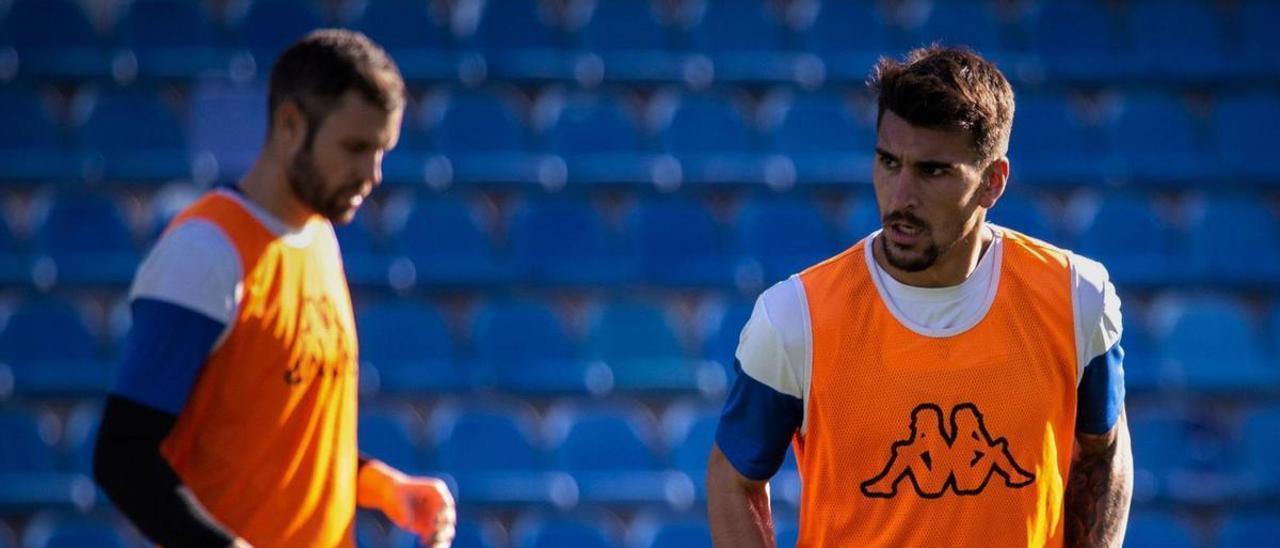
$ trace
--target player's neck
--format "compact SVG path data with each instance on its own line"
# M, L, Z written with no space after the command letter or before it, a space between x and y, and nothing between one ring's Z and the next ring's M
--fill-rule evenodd
M886 257L880 239L885 236L879 235L869 244L873 246L873 257L879 266L895 280L908 286L934 288L960 285L976 270L981 258L994 238L994 234L986 227L985 223L979 223L971 233L965 236L939 257L933 265L923 271L911 272L899 269L890 264Z
M269 159L260 157L240 181L239 188L247 199L270 214L291 229L301 229L314 213L301 203L290 188L283 169Z

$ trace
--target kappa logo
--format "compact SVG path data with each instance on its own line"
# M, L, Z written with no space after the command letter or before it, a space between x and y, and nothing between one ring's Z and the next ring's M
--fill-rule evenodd
M944 411L937 404L925 403L912 410L909 437L892 444L889 461L878 475L862 483L861 490L865 496L876 498L894 498L904 478L908 478L918 496L929 499L941 498L949 489L957 495L977 495L985 490L993 474L999 474L1008 488L1024 488L1035 481L1035 476L1018 465L1011 455L1005 438L992 439L976 406L971 403L960 404L951 409L950 432L944 427Z

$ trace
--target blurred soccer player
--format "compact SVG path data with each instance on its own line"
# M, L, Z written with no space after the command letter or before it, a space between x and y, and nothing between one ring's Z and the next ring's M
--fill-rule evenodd
M269 135L257 161L235 188L211 191L174 220L139 269L131 291L133 324L117 383L107 401L95 454L94 476L112 501L150 540L166 546L351 546L356 505L382 510L396 524L417 533L427 545L446 546L452 541L455 516L452 497L440 480L407 476L379 461L361 456L357 448L357 341L347 284L332 223L348 223L369 193L380 183L382 155L396 144L403 112L404 85L397 67L382 49L357 32L326 30L313 32L284 52L270 74Z
M1121 546L1132 490L1132 458L1124 413L1120 302L1101 264L984 221L1005 190L1011 167L1007 155L1014 110L1012 87L996 67L968 50L934 47L911 52L904 62L881 60L870 82L880 104L872 181L884 226L846 251L766 290L756 303L736 351L736 380L722 414L708 466L708 512L717 546L770 546L774 543L767 485L793 443L802 482L799 546Z

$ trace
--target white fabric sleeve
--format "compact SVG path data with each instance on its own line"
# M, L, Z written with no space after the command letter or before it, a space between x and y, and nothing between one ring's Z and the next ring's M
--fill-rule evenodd
M242 267L238 253L224 232L211 222L195 219L183 223L172 229L160 238L139 267L130 291L130 302L143 297L173 304L198 312L227 326L218 343L222 341L232 325L238 310L242 287Z
M1097 261L1078 255L1072 255L1070 259L1072 276L1072 292L1075 311L1075 326L1077 357L1077 383L1083 378L1086 366L1097 357L1107 353L1120 339L1123 331L1120 300L1104 266Z
M769 287L756 301L751 316L741 334L738 347L735 355L745 373L757 381L783 394L807 401L811 368L811 332L808 305L802 282L796 275ZM807 424L807 406L801 429L802 434Z

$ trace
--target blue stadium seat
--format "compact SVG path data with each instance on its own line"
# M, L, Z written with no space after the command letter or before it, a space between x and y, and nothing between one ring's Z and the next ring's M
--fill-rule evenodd
M431 437L437 451L437 467L454 478L458 487L460 500L466 503L491 506L542 507L562 506L568 501L565 489L573 490L573 480L560 472L548 472L546 457L536 436L534 410L526 404L493 402L465 405L447 404L436 411L431 422Z
M682 164L683 178L686 183L699 184L738 184L764 181L763 167L757 153L757 137L745 118L728 98L708 94L686 95L662 95L652 103L651 119L657 120L659 145L663 151L676 157Z
M1136 548L1155 547L1166 548L1194 548L1200 545L1195 532L1187 522L1168 514L1146 511L1139 511L1130 516L1125 537L1125 546L1130 546Z
M624 391L697 391L709 382L705 375L722 373L714 366L703 369L704 364L685 358L685 353L666 314L660 307L636 301L620 301L607 304L592 323L587 343L587 358L604 361L613 373L615 388Z
M1009 153L1013 168L1014 183L1041 184L1086 184L1098 180L1102 174L1100 163L1094 159L1103 152L1075 112L1068 98L1052 94L1022 93L1018 95Z
M35 394L94 394L106 389L111 379L111 368L100 360L99 343L78 310L66 302L51 298L27 301L9 317L7 325L0 334L0 359L12 368L16 390L20 393Z
M731 251L729 237L704 206L692 200L668 200L652 199L640 202L629 220L629 232L635 240L640 268L645 278L657 284L705 286L722 286L732 283L736 266L736 258Z
M718 314L709 314L707 324L703 329L703 350L702 355L706 358L720 363L727 372L732 370L734 357L742 330L749 318L753 308L754 300L736 300L729 302Z
M211 81L197 82L192 92L189 128L191 153L207 166L202 169L213 171L205 176L222 183L234 182L243 176L256 158L266 136L268 123L266 90L258 87L247 88Z
M834 238L821 212L811 203L797 199L780 199L769 201L757 201L747 204L740 215L737 228L738 237L746 254L761 263L765 284L771 284L823 260L836 253L840 247Z
M667 82L682 79L686 56L670 51L673 44L673 31L668 28L659 10L649 1L616 2L597 0L592 3L590 18L580 30L578 36L582 47L599 55L604 63L605 78L615 81L656 82Z
M561 42L554 27L553 14L536 0L510 0L499 3L487 3L476 30L475 39L482 50L489 54L523 50L556 48Z
M362 285L385 285L388 281L388 261L381 237L374 228L374 221L370 218L373 214L368 206L359 210L352 221L344 225L334 224L334 228L343 259L343 266L348 280L351 284Z
M358 442L361 454L380 460L406 473L421 473L425 470L424 459L414 440L411 419L406 412L396 408L372 409L361 409L358 421Z
M653 179L650 155L642 154L641 134L621 98L611 93L574 93L566 96L558 96L547 104L554 105L554 119L545 132L546 141L552 151L565 158L571 182L589 184L610 182L649 185Z
M683 472L692 478L700 495L705 495L705 476L708 456L712 447L720 416L719 408L687 404L676 404L671 407L663 417L662 425L664 444L668 451L668 458L672 467Z
M1120 343L1125 352L1124 363L1126 392L1133 393L1151 392L1164 388L1167 381L1161 374L1161 356L1148 331L1141 321L1137 321L1130 315L1126 321L1125 329ZM1134 302L1122 290L1120 297L1122 303Z
M607 55L619 53L657 52L668 48L669 41L668 32L651 2L647 0L624 2L613 2L606 0L597 0L592 3L590 20L586 23L580 32L581 40L587 49Z
M547 418L547 426L552 446L552 459L556 467L573 472L604 471L652 470L658 468L659 461L652 447L653 429L649 419L638 409L623 406L595 407L587 408L563 406L551 410Z
M1002 39L1003 32L998 23L1002 18L993 9L993 4L985 2L957 2L939 1L925 4L929 10L920 26L909 30L909 34L912 47L925 46L935 42L947 45L961 45L969 47L990 58L999 55L1001 51L1008 49Z
M145 76L157 78L191 78L207 72L227 71L230 55L213 19L200 3L181 0L134 0L126 9L117 28L120 42L137 56L139 73Z
M1280 449L1280 407L1273 405L1258 408L1247 413L1242 423L1239 446L1243 464L1242 470L1250 480L1251 484L1265 496L1274 496L1280 493L1280 473L1275 466L1275 456Z
M490 283L503 280L508 272L507 266L496 257L493 244L475 210L469 204L457 199L442 198L418 201L404 224L393 237L393 250L413 261L419 283L472 285Z
M565 80L574 78L574 57L563 50L568 41L553 10L537 0L510 0L502 2L487 2L474 36L476 44L484 54L491 74L502 79Z
M1126 58L1117 56L1115 52L1124 50L1119 23L1112 9L1095 2L1045 2L1040 5L1029 34L1032 50L1042 58L1049 77L1072 81L1097 82L1113 80L1127 73L1129 68ZM1099 63L1097 59L1107 59L1108 63Z
M785 52L793 45L773 8L774 3L758 0L708 0L701 18L691 30L692 45L696 50L710 55L714 65L714 75L717 80L740 82L788 82L796 79L793 57Z
M477 359L482 365L494 368L499 388L517 393L536 394L605 392L611 388L611 380L606 367L603 371L579 359L577 346L569 339L564 326L553 311L544 305L533 302L508 301L487 304L477 313L471 330Z
M705 518L698 517L676 518L664 518L654 515L643 515L636 518L628 532L628 546L632 548L701 548L713 545L709 526Z
M1280 223L1270 211L1266 203L1260 201L1254 196L1215 196L1207 200L1202 218L1189 230L1190 250L1197 279L1220 283L1274 284L1280 278ZM1250 257L1242 262L1240 257Z
M633 263L620 252L619 236L606 227L603 217L588 203L582 200L559 198L530 202L516 213L511 229L512 248L516 262L525 268L524 276L531 281L568 285L621 283L634 277Z
M362 365L371 365L376 371L382 391L397 393L443 392L466 392L485 385L489 381L475 365L464 365L455 360L456 350L443 316L434 306L405 299L399 299L394 301L374 303L360 308L357 317Z
M552 408L546 422L553 463L557 468L571 473L578 483L580 499L585 503L624 505L665 505L686 508L694 501L695 488L688 476L678 472L661 470L659 459L653 447L654 433L650 418L639 409L619 405L584 407L567 404Z
M1268 390L1280 387L1280 367L1267 362L1262 352L1258 331L1245 310L1234 301L1206 297L1188 304L1177 316L1170 331L1161 342L1168 374L1172 375L1177 383L1190 389L1206 392Z
M8 181L29 181L38 182L64 180L76 178L80 176L80 166L73 155L63 147L60 131L42 96L36 90L15 86L9 86L0 91L0 117L7 122L0 126L0 177Z
M1141 0L1132 3L1129 14L1138 63L1144 72L1158 76L1203 79L1230 76L1234 58L1227 53L1222 29L1224 25L1211 3L1194 0Z
M0 474L52 472L56 470L57 458L56 447L59 425L55 416L47 412L31 412L14 409L0 410L0 433L6 441L0 453Z
M545 459L535 442L535 418L533 410L525 404L446 405L435 411L432 421L432 441L437 450L438 467L456 476L467 473L487 472L535 471L545 468Z
M877 56L898 49L889 30L889 24L874 1L868 0L823 1L804 38L808 49L821 55L826 66L828 79L859 83L865 80L869 67L874 66Z
M628 114L618 97L607 93L578 94L568 95L558 110L555 121L547 131L547 137L553 151L565 155L635 153L640 150L640 136L635 123Z
M1141 182L1160 183L1173 183L1193 181L1208 175L1208 165L1202 152L1204 148L1196 138L1197 130L1185 105L1175 96L1163 94L1132 94L1127 97L1119 115L1106 126L1110 147L1117 160L1123 162L1128 176Z
M752 138L744 117L728 100L711 96L691 95L680 98L674 107L669 124L661 130L659 137L663 148L674 155L691 157L701 155L743 153L752 149Z
M1106 266L1112 278L1119 284L1147 284L1178 280L1185 270L1185 263L1175 252L1170 233L1151 202L1144 195L1128 194L1115 194L1107 197L1100 205L1092 221L1079 236L1077 252L1101 262Z
M455 536L450 548L499 548L508 546L506 533L500 524L490 519L477 520L463 518L458 521L455 528ZM402 529L397 529L390 534L390 548L419 548L421 544L417 536Z
M1220 548L1246 548L1266 545L1280 539L1280 518L1264 513L1241 513L1232 513L1222 524L1218 531L1214 545Z
M448 48L450 44L449 30L431 14L427 3L416 0L382 0L368 3L358 17L353 26L390 52L399 64L401 54L423 49L436 50Z
M102 415L102 402L95 400L76 405L71 411L64 424L62 438L62 444L65 448L64 455L65 469L70 472L88 475L92 473L93 455Z
M454 181L492 183L538 181L538 164L525 153L527 135L522 121L514 110L494 93L477 91L440 92L429 97L423 109L423 122L435 149L447 156L450 162Z
M97 95L92 113L79 131L79 146L87 152L102 155L103 165L102 177L110 180L162 182L191 176L191 164L187 156L186 134L177 117L161 98L147 91L131 90L112 92L102 92Z
M876 138L874 124L864 123L852 112L843 97L833 94L801 94L782 107L778 123L769 131L773 149L788 156L796 165L799 182L844 183L866 180L870 172L870 163Z
M78 2L71 0L15 0L0 25L0 45L16 48L19 59L19 70L25 75L41 78L63 79L110 78L110 52L103 45L103 41Z
M482 92L470 92L456 91L441 99L441 110L424 109L425 122L435 140L435 147L450 156L480 153L497 153L521 151L524 147L524 138L522 123L512 109L494 94Z
M263 74L267 74L279 56L287 47L313 30L325 26L322 15L316 11L315 5L310 2L291 0L255 0L238 23L238 29L241 42L253 55L259 71Z
M43 508L82 508L93 502L94 493L92 483L86 477L62 472L58 466L59 462L56 445L60 427L55 416L44 411L30 411L15 407L0 411L0 438L6 441L0 448L0 486L0 511L7 514L26 513Z
M0 521L0 548L13 548L18 546L17 537L12 528L6 523Z
M407 80L446 80L457 76L457 61L453 53L450 29L431 14L426 2L415 0L382 0L367 4L354 23L354 28L363 32L376 42L388 50Z
M23 535L22 544L23 548L79 548L89 546L104 548L125 548L138 545L138 539L125 533L123 527L103 518L69 515L44 514L37 517L28 525Z
M0 216L0 284L8 286L17 286L31 283L31 264L30 251L24 242L20 242L13 233L7 220Z
M564 547L585 548L616 548L621 546L618 537L620 528L615 518L592 515L547 517L543 516L527 515L516 521L512 536L513 548L557 548Z
M1274 171L1257 159L1269 153L1264 140L1255 137L1280 123L1280 96L1260 94L1242 95L1233 94L1221 97L1214 115L1213 124L1213 134L1217 147L1220 166L1225 169L1228 179L1243 179L1250 182L1262 183L1274 180ZM1280 9L1276 14L1280 18Z
M1273 22L1280 18L1280 6L1269 0L1248 0L1240 3L1236 18L1243 48L1243 55L1258 71L1272 75L1280 73L1280 62L1276 59L1274 52L1280 50L1280 33L1275 32Z
M1041 205L1035 197L1024 193L1006 191L993 209L989 210L987 217L988 221L1007 228L1059 245L1064 245L1057 237L1057 233L1051 225Z
M53 203L43 224L36 234L37 251L47 253L57 265L57 282L67 284L125 284L132 278L140 259L131 231L115 203L104 196L85 194L59 196Z
M851 245L882 228L882 219L876 198L872 195L857 195L844 220L848 229L843 232L847 235L846 244Z

